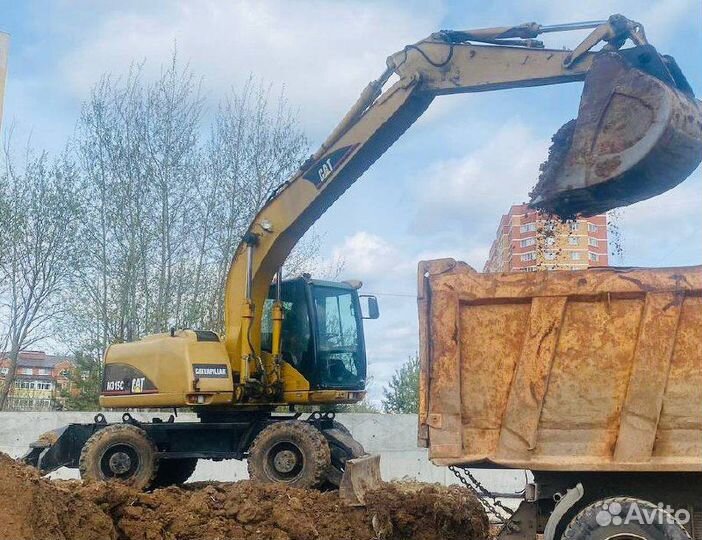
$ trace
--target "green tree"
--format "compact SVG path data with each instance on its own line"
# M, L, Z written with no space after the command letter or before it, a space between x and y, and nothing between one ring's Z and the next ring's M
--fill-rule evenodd
M80 351L75 354L74 359L75 367L71 371L68 376L70 383L70 387L62 391L62 395L65 399L65 408L68 410L91 411L100 410L99 399L101 389L103 365L99 357L87 351Z
M35 153L28 145L24 160L15 160L9 141L5 146L0 167L0 205L2 212L0 243L2 254L0 261L0 350L4 350L9 361L8 372L0 391L0 410L4 409L14 382L19 354L44 339L53 336L65 314L65 291L69 284L76 260L75 239L80 220L80 205L78 199L77 174L73 163L65 154L52 161L45 152Z
M419 405L419 358L416 354L409 357L407 361L395 372L387 388L383 389L384 397L382 401L383 408L386 413L409 414L417 414Z
M378 414L381 412L380 409L366 398L362 399L364 400L354 404L345 404L335 405L331 407L333 412L340 413L367 413Z

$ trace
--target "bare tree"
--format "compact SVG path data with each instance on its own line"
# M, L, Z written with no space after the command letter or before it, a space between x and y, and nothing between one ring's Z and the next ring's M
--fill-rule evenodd
M110 342L134 340L145 334L165 331L170 325L206 328L218 331L223 330L223 292L226 275L235 250L251 219L274 190L293 173L306 154L307 143L283 94L273 97L270 89L250 79L239 92L233 91L214 112L209 130L204 124L204 103L199 84L188 67L180 68L175 55L156 80L148 81L140 65L135 65L124 80L105 76L95 87L88 101L84 104L73 147L80 167L86 213L80 232L81 264L77 267L72 292L72 304L74 341L98 360ZM310 261L320 248L313 234L300 248L305 255L290 259Z
M143 102L143 89L139 86L140 66L135 66L124 81L115 81L106 76L95 86L88 101L84 104L73 146L80 166L82 189L86 211L79 233L80 241L81 264L77 266L72 296L73 327L83 345L101 355L106 345L113 341L133 338L139 334L139 322L143 320L142 311L148 308L148 301L137 297L144 275L146 249L151 235L145 224L149 184L143 185L143 161L139 152L140 106Z
M134 66L125 80L115 80L106 76L95 87L89 100L84 104L74 145L81 167L86 203L89 207L81 231L83 258L76 275L75 328L84 336L83 345L100 356L110 342L136 339L145 333L166 330L170 315L177 314L181 296L178 291L185 289L193 254L192 231L194 227L193 202L200 170L198 141L202 107L198 86L188 68L179 69L175 56L156 81L145 84L141 66Z
M206 302L190 304L196 309L206 308L204 312L191 313L188 322L219 330L223 330L223 291L227 273L236 248L249 223L278 186L291 176L307 153L307 142L283 94L272 100L270 87L266 88L250 78L239 93L234 91L219 108L204 153L205 169L199 193L202 227L200 234L203 257L202 264L208 266L207 279L203 279L203 272L199 273L192 293ZM312 237L299 248L307 251L308 256L319 249L317 240Z
M155 79L147 79L142 64L134 64L125 78L102 77L85 102L68 152L53 164L44 153L35 156L28 152L24 165L16 169L6 148L4 169L0 178L0 348L9 351L11 367L0 397L1 409L13 382L19 352L47 336L79 350L82 363L94 362L98 373L103 355L109 343L139 339L143 334L165 331L171 325L223 330L224 285L234 252L250 221L277 188L292 175L307 154L307 142L282 91L278 94L251 78L237 91L233 90L211 115L209 126L200 84L188 66L181 67L175 54ZM298 245L285 266L288 276L311 270L318 275L320 236L313 231ZM322 269L322 274L338 273L340 265L336 262Z
M80 211L76 196L76 175L74 166L65 156L51 164L45 153L34 155L28 149L25 161L19 169L14 166L8 143L4 151L5 168L2 174L2 201L5 233L3 240L5 255L0 262L0 316L3 326L4 340L10 365L0 395L0 411L4 408L15 377L19 352L48 336L54 323L64 312L63 293L74 267L73 248Z

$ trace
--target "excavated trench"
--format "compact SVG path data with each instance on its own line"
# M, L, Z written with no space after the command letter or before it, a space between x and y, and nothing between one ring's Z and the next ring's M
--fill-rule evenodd
M368 495L366 508L351 508L340 501L336 493L294 489L279 485L262 485L247 481L232 483L196 483L143 493L118 484L84 483L77 481L52 481L41 477L36 470L17 462L4 454L0 454L0 540L196 540L326 540L393 540L484 539L488 537L488 519L478 500L466 488L410 483L390 483Z

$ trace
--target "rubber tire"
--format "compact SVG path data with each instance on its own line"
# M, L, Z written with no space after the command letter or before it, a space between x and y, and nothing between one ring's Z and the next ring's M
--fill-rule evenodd
M157 448L144 430L129 424L114 424L106 427L93 434L87 441L81 450L79 465L80 476L84 480L107 481L117 481L141 490L149 488L157 474L158 468L158 461L156 457ZM112 477L106 477L101 470L100 461L106 450L118 443L129 444L136 452L139 457L139 467L135 474L126 480Z
M352 436L351 432L345 425L340 422L336 420L332 420L333 429L337 429L345 433L350 436Z
M341 448L330 443L331 455L331 462L332 466L340 470L344 469L346 460L360 457L366 454L357 455L349 455ZM337 429L351 437L353 437L350 431L346 426L335 420L333 422L333 429Z
M611 516L610 508L613 503L621 506L621 511L615 516L627 516L630 509L635 503L640 510L648 512L658 510L657 505L644 500L628 497L613 497L598 501L586 507L570 522L562 536L562 540L606 540L615 536L628 534L637 535L648 540L690 540L690 536L685 527L676 522L667 523L667 519L656 520L664 523L645 524L633 523L616 525L612 523L604 526L598 523L597 517L600 512L604 512Z
M301 488L318 488L324 483L328 469L331 465L331 452L327 440L317 428L305 422L297 420L276 422L263 429L254 440L249 449L248 462L248 471L251 479L265 483L283 483L292 487ZM279 443L286 443L293 444L300 452L303 458L302 469L292 480L284 480L276 477L269 469L267 465L269 452Z
M357 458L366 455L365 451L359 455L348 454L345 449L330 442L331 466L328 474L322 487L323 490L328 491L337 490L339 487L338 477L340 479L345 469L346 460ZM333 429L337 429L351 437L353 437L349 429L338 421L333 420Z
M192 475L197 467L198 458L179 458L177 459L163 459L159 460L159 466L154 480L151 485L151 489L161 488L173 485L180 485L186 482Z

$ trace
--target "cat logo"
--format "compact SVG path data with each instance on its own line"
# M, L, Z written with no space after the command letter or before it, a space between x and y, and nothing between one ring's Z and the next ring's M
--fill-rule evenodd
M134 393L142 393L144 389L145 378L143 377L138 377L140 378L136 378L132 379L131 384L131 392Z
M303 178L311 182L319 188L331 177L336 168L348 158L358 145L354 144L340 148L323 157L312 165L303 175Z

